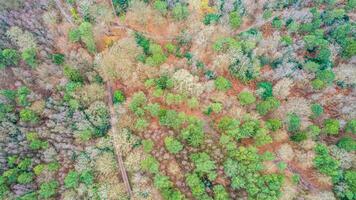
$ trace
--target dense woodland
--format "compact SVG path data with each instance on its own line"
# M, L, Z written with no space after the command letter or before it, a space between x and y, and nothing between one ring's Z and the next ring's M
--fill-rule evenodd
M356 0L45 0L0 0L0 199L13 200L61 199L67 200L247 200L356 200Z

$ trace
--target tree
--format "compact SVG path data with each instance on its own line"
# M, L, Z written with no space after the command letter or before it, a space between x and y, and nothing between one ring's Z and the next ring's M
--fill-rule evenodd
M272 83L268 82L261 82L257 84L258 90L257 90L263 100L265 100L269 97L272 97L273 95L273 87Z
M113 103L115 104L119 104L123 103L126 99L126 98L123 93L123 92L119 90L115 90L113 96Z
M261 115L265 115L269 112L276 109L280 106L280 104L279 100L274 97L270 97L263 101L261 102L256 105L256 109L259 114Z
M86 45L87 50L91 53L96 53L96 46L94 38L92 25L88 22L82 22L78 28L78 29L80 33L80 38L82 42Z
M350 120L346 123L345 128L345 132L350 133L356 134L356 119L351 119L353 120Z
M231 199L229 197L229 195L225 189L224 186L219 184L220 185L216 185L213 187L214 195L214 199L217 200L227 200Z
M164 140L165 146L168 151L173 154L177 154L178 153L183 149L183 145L177 140L173 137L171 136L167 136Z
M229 20L230 26L234 29L235 29L239 28L242 22L242 19L240 15L235 11L236 12L231 12L229 15Z
M65 56L64 54L56 53L54 54L52 54L52 62L57 65L62 65L65 61Z
M173 17L174 19L179 21L183 20L187 18L189 14L189 11L186 5L183 5L182 3L179 3L175 4L175 6L172 11Z
M39 195L44 198L48 198L54 195L55 194L57 189L59 185L58 181L53 180L51 181L42 183L38 192L39 192Z
M156 176L155 174L154 181L154 186L159 189L161 190L164 189L171 188L173 185L171 181L170 182L169 177L163 175L157 174Z
M353 138L349 137L345 137L341 138L337 143L337 146L340 148L345 150L349 152L356 151L356 142Z
M129 105L130 110L136 114L138 116L143 116L144 114L144 110L142 108L147 101L146 95L141 91L133 94L131 102Z
M266 122L266 126L269 130L274 131L275 131L281 128L282 126L282 121L278 119L268 119Z
M224 92L230 89L231 87L232 86L230 81L221 76L217 77L215 81L214 80L215 86L216 88L221 91L225 91Z
M78 172L74 171L69 171L64 180L64 184L66 188L74 188L78 187L79 183L79 176Z
M18 65L19 61L20 61L20 57L16 50L12 49L5 49L0 52L3 55L1 56L0 57L0 69L6 66L14 66Z
M189 187L190 188L193 195L193 197L195 197L197 199L211 200L211 199L206 193L204 183L200 180L199 176L196 173L186 174L186 182Z
M68 65L65 65L63 69L63 72L66 77L71 81L81 83L84 81L84 78L80 72L80 71Z
M148 139L147 140L143 140L142 142L143 148L146 153L150 153L153 149L154 145L154 142L152 140Z
M216 167L215 163L210 157L207 153L203 152L201 153L195 153L191 155L190 156L191 161L192 160L196 167L194 171L199 177L203 177L206 175L210 181L212 181L216 179L217 175L216 171Z
M326 119L324 122L323 132L330 135L337 135L339 132L340 124L338 120L336 119Z
M20 120L24 122L26 122L37 123L39 119L38 115L33 111L29 109L25 108L20 111Z
M157 9L162 15L166 15L167 14L167 10L168 6L166 2L161 0L156 0L153 5L155 9Z
M327 147L323 144L317 144L314 150L316 154L316 155L314 159L314 165L321 173L329 176L332 177L332 178L335 183L338 179L339 180L341 174L340 173L339 169L340 163L331 156Z
M320 117L322 115L324 111L323 107L319 104L313 104L311 105L311 109L313 113L314 114L310 117L315 118Z
M37 66L36 53L36 49L32 48L28 49L25 49L22 53L22 58L25 62L27 64L32 68L35 68Z
M20 184L27 184L32 182L33 178L33 174L30 172L24 172L20 174L17 178L17 182Z
M142 170L155 174L159 172L159 168L158 170L159 164L158 162L153 156L149 155L145 158L145 159L141 161L141 166Z
M243 91L239 93L238 98L241 105L249 105L255 102L256 100L256 99L252 93L247 91Z
M299 131L301 123L300 117L296 114L294 113L292 113L288 115L288 123L287 121L288 127L288 131L294 133L298 131Z
M185 128L181 131L182 138L188 142L191 146L196 147L200 146L204 141L205 135L203 130L203 126L202 122L198 121L197 122L191 123Z

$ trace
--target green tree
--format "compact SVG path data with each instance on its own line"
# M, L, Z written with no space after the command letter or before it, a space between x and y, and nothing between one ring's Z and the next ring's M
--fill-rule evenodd
M300 130L301 121L299 116L297 114L293 113L292 113L288 115L288 123L287 121L288 127L288 131L294 133Z
M225 91L229 90L232 86L230 81L225 78L221 76L220 76L218 77L217 77L215 81L214 80L215 86L219 91Z
M175 6L172 11L173 17L174 19L179 21L183 20L187 18L189 14L189 11L187 6L182 4L183 3L179 3L175 4Z
M195 153L191 155L190 154L190 158L194 164L196 168L195 168L194 172L200 176L198 177L202 177L206 175L208 178L208 179L212 181L216 179L217 175L216 171L216 167L215 163L210 157L207 153L203 152L201 153Z
M262 115L266 115L267 113L276 109L280 106L280 104L279 100L274 97L270 97L263 101L261 102L256 105L256 109L259 114Z
M20 174L19 175L17 178L17 182L20 184L27 184L32 182L33 180L33 174L30 172L24 172Z
M81 23L78 29L80 33L80 38L82 42L86 45L87 50L91 53L96 53L96 46L94 38L93 30L92 25L88 22L84 22L82 23Z
M265 100L269 97L272 97L273 95L273 91L272 87L273 87L272 83L268 82L261 82L257 84L258 90L258 92L263 100Z
M159 11L162 15L166 15L167 14L167 10L168 6L166 2L161 0L156 0L153 5L155 9Z
M255 102L256 100L255 96L250 92L246 91L243 91L239 93L238 98L241 105L249 105Z
M323 132L330 135L337 135L339 132L340 124L338 120L336 119L326 119L324 122Z
M220 185L216 185L213 187L214 197L215 200L228 200L230 199L229 195L225 189L224 186L219 184Z
M79 183L79 176L78 172L74 171L69 171L64 180L64 184L66 188L74 188L78 187Z
M150 153L153 149L154 145L154 143L151 139L147 139L142 141L143 148L146 153Z
M20 120L24 122L26 122L37 123L39 119L38 115L33 111L29 109L25 108L20 111Z
M282 126L283 125L281 120L277 119L268 119L266 122L266 126L269 130L274 131L275 131L281 128Z
M311 106L311 110L313 114L311 117L314 118L320 117L322 115L324 111L323 107L319 104L312 104Z
M52 54L51 59L52 57L52 62L57 65L62 65L65 61L65 56L64 54L56 53L54 54Z
M241 26L242 20L241 16L236 12L231 12L229 15L229 22L231 27L235 29L239 28Z
M356 134L356 119L351 119L353 120L350 120L346 123L345 128L345 132L350 133Z
M1 56L0 57L0 69L6 66L14 66L18 65L19 61L20 61L20 57L17 51L13 49L5 49L0 52L3 55Z
M32 48L31 48L24 50L22 53L22 58L25 62L28 65L32 68L35 68L37 65L36 53L36 49Z
M332 177L332 178L335 183L338 179L339 180L341 174L339 169L340 163L331 156L327 147L323 144L317 144L314 150L316 154L315 158L314 159L314 165L321 173L329 176Z
M57 189L59 185L58 181L54 180L51 181L42 183L38 192L40 196L40 197L47 198L51 197L55 194L56 194Z
M155 174L159 172L159 165L158 161L153 157L154 156L148 155L145 159L141 161L141 169L147 172L149 172Z
M183 139L187 141L191 146L196 147L200 146L204 141L205 135L203 130L203 126L202 122L193 122L195 123L190 123L186 128L182 129L181 134Z
M167 136L164 140L165 146L167 150L171 153L176 154L180 152L183 148L183 145L177 140L175 138L171 136Z
M80 71L68 65L65 65L63 69L63 72L66 77L71 81L81 83L84 81L84 78L80 72Z
M123 93L123 92L119 90L115 90L113 96L113 102L114 104L118 104L123 103L126 99L126 98Z
M349 137L345 137L341 138L337 143L337 146L340 148L345 150L349 152L354 151L356 151L356 142L353 138Z

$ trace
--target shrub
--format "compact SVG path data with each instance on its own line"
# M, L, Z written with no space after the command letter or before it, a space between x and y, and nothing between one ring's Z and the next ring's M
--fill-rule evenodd
M73 68L67 65L65 67L64 65L63 71L64 75L71 81L81 83L84 81L84 77L82 75L79 70Z
M232 86L230 81L221 76L217 77L215 81L214 80L215 86L216 88L221 91L225 91L229 90Z
M287 121L288 127L288 131L294 133L298 131L299 131L301 123L300 117L296 114L294 113L292 113L288 115L288 123Z
M161 0L156 0L153 5L155 9L159 11L161 14L165 15L167 14L167 10L168 6L166 2Z
M155 174L159 172L159 165L158 161L153 157L154 156L148 155L145 159L141 161L141 166L142 170Z
M25 108L20 111L20 120L24 122L26 122L37 123L39 119L39 118L35 112L29 109Z
M239 93L238 98L241 105L249 105L255 102L256 100L255 96L250 92L246 91L243 91Z
M5 49L0 53L2 54L0 62L0 69L4 67L5 66L14 66L18 65L19 61L20 61L20 57L17 51L13 49Z
M340 124L338 120L334 119L326 119L324 122L323 132L330 135L337 135L339 132Z
M74 188L78 187L79 183L79 176L78 172L74 171L69 171L64 180L64 184L66 188Z
M75 42L79 42L81 37L81 35L80 30L76 28L71 28L73 29L70 29L68 33L68 37L69 41L75 43Z
M175 4L175 6L172 11L173 17L175 19L181 21L179 20L183 20L187 18L189 14L189 11L187 6L180 3L176 3L178 4Z
M351 151L355 151L356 149L356 142L353 138L349 137L345 137L341 138L337 143L337 146L342 149L344 149L349 152Z
M310 117L315 118L319 117L323 114L324 110L323 107L319 104L312 104L311 106L311 110L313 113L314 114Z
M113 96L113 103L115 104L119 104L123 103L126 99L126 98L123 93L123 92L119 90L115 90Z
M299 142L303 141L307 139L307 134L304 132L300 132L293 134L290 138L291 140L295 142Z
M280 102L274 97L270 97L266 99L267 100L261 102L256 105L256 109L259 114L261 115L265 115L269 112L276 109L280 106Z
M356 119L351 119L353 120L349 120L345 126L345 132L350 133L356 134Z
M214 197L215 200L226 200L230 199L229 196L229 195L225 189L224 186L219 184L220 185L216 185L213 187Z
M65 62L65 58L64 54L56 53L54 54L52 54L52 62L57 65L61 65Z
M321 173L329 176L332 177L333 181L336 182L340 177L339 165L340 165L338 161L333 158L329 153L329 151L325 145L321 144L317 144L314 150L316 154L315 158L314 159L314 165Z
M147 140L143 140L142 142L143 148L146 153L150 153L153 149L154 145L154 142L152 140L148 139Z
M191 155L190 154L190 158L196 167L194 171L199 177L203 177L206 175L210 181L212 181L216 179L217 175L216 171L216 167L215 163L210 157L207 153L203 152L204 153L195 153Z
M205 136L203 129L203 124L200 122L194 122L196 123L191 123L185 128L181 131L182 138L188 142L191 146L196 147L200 146L203 143Z
M176 154L180 152L183 148L183 145L177 140L175 138L171 136L167 136L164 140L165 146L167 150L171 153Z
M51 181L42 183L38 192L40 196L40 197L47 198L48 198L54 195L55 193L56 195L56 191L59 185L58 181L53 180Z
M78 29L80 33L80 38L82 42L86 45L87 50L91 53L96 53L96 47L93 33L92 26L89 22L83 22L79 27Z
M30 49L25 49L22 53L22 58L25 62L28 65L32 68L36 67L37 66L36 53L36 49L32 48Z
M235 29L239 28L242 22L242 19L240 15L236 12L231 12L229 15L229 22L231 27Z
M281 128L282 126L282 121L278 119L268 119L266 122L266 126L269 130L274 131L275 131Z
M269 97L272 97L273 95L273 87L272 83L268 82L260 82L260 84L259 82L257 86L258 88L258 92L263 100L265 100Z
M33 174L29 172L24 172L20 174L17 178L17 182L20 184L27 184L32 182L33 178Z

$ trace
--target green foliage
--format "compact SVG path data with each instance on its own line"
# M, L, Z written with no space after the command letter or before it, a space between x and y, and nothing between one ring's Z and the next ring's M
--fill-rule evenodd
M92 172L88 170L84 171L81 173L79 178L80 182L81 182L88 186L93 184L94 182L94 177Z
M236 12L231 12L229 15L229 20L230 26L234 29L236 29L240 27L242 22L242 17Z
M346 123L345 128L345 132L350 133L356 134L356 119L351 119L353 120L350 120Z
M147 172L149 172L153 174L155 174L159 172L159 163L153 156L149 155L145 158L145 159L141 161L141 169Z
M171 181L170 182L169 177L163 175L157 174L156 176L155 174L154 181L154 186L159 189L161 190L164 189L171 188L173 185Z
M280 106L280 104L279 100L274 97L270 97L263 101L261 102L256 105L256 109L259 114L262 115L266 115L267 113L276 109Z
M207 194L205 190L205 188L204 183L200 180L199 176L195 173L191 173L193 174L187 174L186 177L186 182L189 187L191 190L192 194L195 199L200 199L209 200L211 199Z
M253 104L256 100L255 96L250 92L246 91L243 91L239 93L238 98L241 105L248 105Z
M305 69L308 71L312 72L316 72L320 69L320 65L318 63L311 61L309 61L305 63L304 68Z
M84 78L80 72L80 71L68 65L65 65L63 69L63 72L66 77L71 81L79 83L82 83L84 80Z
M68 38L70 42L75 43L75 42L79 42L81 37L81 33L80 33L79 29L75 28L73 28L69 30L68 34Z
M173 154L177 154L178 153L183 149L183 145L177 140L173 137L171 136L167 136L164 140L165 146L168 151Z
M317 90L321 90L321 89L325 88L326 85L325 84L322 80L318 79L315 79L311 82L313 89Z
M237 120L227 116L225 116L221 118L217 126L219 130L228 135L232 137L237 137L239 133L239 128L240 122Z
M337 146L340 148L345 150L349 152L354 151L356 151L356 143L355 139L354 139L350 137L345 137L341 138L337 143Z
M326 119L324 122L323 132L330 135L337 135L339 132L340 124L338 120L336 119Z
M286 45L292 45L293 43L293 38L291 36L287 35L283 35L281 38L281 42Z
M189 14L189 11L187 6L182 4L183 3L179 3L175 4L175 6L172 11L173 17L174 19L179 21L183 20L187 18Z
M321 130L318 126L314 125L310 125L307 129L307 130L306 132L309 137L315 137L319 135L321 131Z
M0 69L1 69L5 67L14 66L18 65L19 61L20 61L20 57L17 51L13 49L5 49L1 51L0 52Z
M300 118L297 114L293 113L292 113L288 115L288 119L287 123L288 127L288 131L294 133L300 130L301 123L301 119Z
M314 118L320 117L322 115L324 111L323 107L319 104L312 104L311 106L311 110L313 114L311 117Z
M205 136L202 122L198 121L195 122L187 124L189 125L183 129L182 128L181 134L183 139L187 141L190 146L196 147L200 146L204 141Z
M168 8L167 10L168 6L166 2L167 1L157 0L156 0L153 5L155 9L159 11L162 15L166 15L168 10Z
M224 38L220 38L214 42L213 47L214 51L221 52L219 51L224 51L224 52L231 48L234 49L241 49L241 46L239 42L235 39L231 37L222 37Z
M56 53L54 54L52 54L51 58L53 63L57 65L62 65L65 61L65 56L64 54Z
M231 82L225 78L221 76L220 76L218 77L217 77L215 81L214 81L216 89L220 91L224 91L224 92L228 90L232 87Z
M275 17L272 21L272 27L274 28L281 29L283 25L283 24L282 20L277 17Z
M323 144L317 144L314 150L316 154L316 155L314 159L314 166L323 174L330 176L333 180L335 183L340 177L340 171L339 169L340 163L331 156L327 147Z
M36 53L37 55L36 50L37 49L31 48L27 49L25 49L22 53L21 55L23 60L24 60L26 64L30 66L31 68L35 68L37 66Z
M295 142L299 142L303 141L307 139L307 135L306 132L300 132L293 134L290 138L291 140Z
M280 171L284 171L287 167L288 166L285 162L281 161L282 162L278 162L277 165L277 166Z
M176 130L180 128L183 123L185 119L185 114L183 113L177 113L176 111L172 110L167 110L161 109L159 112L159 119L160 125L162 125L166 126L170 128L176 129Z
M37 114L33 111L29 109L25 108L20 111L20 120L24 122L37 123L39 120L39 118Z
M210 157L207 153L203 152L201 153L195 153L190 155L190 158L196 167L194 171L198 176L202 178L202 177L207 176L210 181L212 181L216 179L217 175L216 171L216 167L215 163Z
M258 90L258 92L263 100L267 100L266 99L273 96L273 89L272 89L273 87L272 83L268 82L261 82L257 84Z
M78 29L80 33L80 37L81 41L85 44L88 51L93 54L96 53L96 47L94 38L92 25L88 22L85 22L81 23Z
M344 46L344 53L343 53L345 57L349 58L356 55L356 40L354 39L348 39L348 43L347 41L345 48Z
M177 46L171 43L169 43L165 45L165 47L166 51L170 54L174 54L177 50Z
M136 32L135 35L136 42L138 45L138 46L142 47L145 54L148 55L149 55L150 43L149 39L146 38L143 34Z
M219 184L220 185L216 185L213 187L214 197L215 200L228 200L230 199L229 195L225 189L224 186Z
M335 75L333 71L331 70L321 70L319 71L318 71L316 75L317 79L318 79L322 81L326 84L328 85L332 84L335 78Z
M149 126L149 122L147 122L147 120L143 118L139 118L136 120L135 127L136 129L141 131L145 129Z
M158 117L159 114L161 109L160 110L160 105L157 103L150 104L152 103L149 104L144 107L145 111L146 109L152 116L157 117Z
M119 104L123 103L126 99L126 98L123 93L123 92L119 90L115 90L113 96L113 103L115 104Z
M129 6L129 0L114 0L112 1L115 8L116 14L119 16L125 14Z
M199 106L199 102L197 98L195 97L190 98L192 99L188 99L187 103L189 108L192 109L197 108Z
M141 91L133 94L131 102L129 105L130 110L136 114L138 116L143 116L144 114L144 109L142 107L146 104L147 100L146 95Z
M77 188L79 184L79 176L78 172L74 171L69 171L64 180L64 184L66 188Z
M149 49L149 56L146 58L145 63L151 66L158 66L165 62L167 58L164 53L160 45L156 44L150 44Z
M263 128L262 128L258 130L257 131L255 135L254 134L255 144L257 146L263 146L263 145L271 143L273 141L270 135L269 135L267 130Z
M269 130L274 131L275 131L281 128L282 126L283 125L281 120L279 119L268 119L266 122L266 126Z
M17 178L17 182L20 184L27 184L32 182L33 178L33 174L30 172L24 172L20 174L19 175Z
M143 148L146 153L150 153L153 149L154 145L154 142L150 139L146 139L148 140L143 140L142 142Z
M58 181L53 180L51 181L42 183L38 192L40 196L40 197L47 198L51 197L55 194L56 194L57 189L59 185Z
M263 19L267 20L272 17L272 13L273 14L272 10L265 10L263 13Z
M29 103L27 98L30 93L30 90L25 86L23 86L17 89L17 95L16 93L17 98L17 100L16 98L18 104L22 106L28 106L31 104Z
M260 127L260 124L258 120L247 119L240 127L239 132L237 136L237 139L239 139L251 137L255 136Z
M205 15L203 21L204 24L207 25L213 24L217 23L220 18L220 15L215 13L209 13Z

